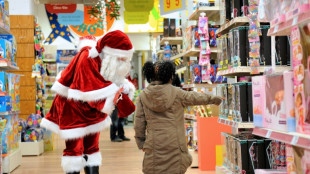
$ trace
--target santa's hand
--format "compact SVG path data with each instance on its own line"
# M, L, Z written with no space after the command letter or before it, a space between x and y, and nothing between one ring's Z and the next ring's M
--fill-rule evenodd
M124 83L120 86L123 88L123 93L125 94L129 94L130 90L130 87L128 83Z

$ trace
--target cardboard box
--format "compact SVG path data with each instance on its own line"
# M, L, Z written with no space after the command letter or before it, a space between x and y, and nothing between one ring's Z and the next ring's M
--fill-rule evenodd
M164 20L164 35L163 33L164 37L169 37L169 28L170 30L169 24L169 20L170 19L166 18Z
M11 111L12 107L12 98L9 96L0 96L0 112L2 112Z
M169 36L171 37L175 37L176 35L176 20L174 19L170 19L169 32Z
M266 106L266 96L265 87L266 81L265 76L254 76L256 77L252 77L252 92L253 110L253 117L254 125L258 127L264 127L264 117Z
M0 62L11 62L12 60L12 43L9 41L4 39L0 39Z
M4 39L10 41L12 46L12 54L11 56L12 60L11 58L12 65L16 66L17 64L17 43L15 37L12 35L0 35L0 39Z

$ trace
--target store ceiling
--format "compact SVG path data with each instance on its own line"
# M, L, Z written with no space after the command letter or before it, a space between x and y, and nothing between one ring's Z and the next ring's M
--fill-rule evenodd
M95 4L100 0L33 0L37 3L44 4L84 4L91 5Z

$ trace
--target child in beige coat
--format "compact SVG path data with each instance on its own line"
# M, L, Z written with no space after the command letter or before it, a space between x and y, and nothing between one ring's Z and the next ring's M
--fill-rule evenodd
M172 62L168 61L154 63L150 62L146 62L143 68L143 72L145 77L150 84L147 88L144 89L137 101L137 105L135 117L135 137L138 148L143 150L145 153L143 163L143 174L184 174L192 162L192 158L188 152L185 135L184 118L184 107L192 105L203 105L214 104L219 105L221 102L221 98L201 93L184 91L180 88L170 85L175 74L175 68Z

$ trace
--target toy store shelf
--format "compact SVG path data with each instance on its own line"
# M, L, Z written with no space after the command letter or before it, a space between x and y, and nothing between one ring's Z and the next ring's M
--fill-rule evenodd
M234 173L227 168L228 167L223 166L216 166L216 174L232 174Z
M19 111L7 111L5 112L0 112L0 115L11 115L18 114L21 112Z
M55 63L56 61L56 59L43 59L44 62L51 63Z
M3 173L9 173L16 169L17 167L21 165L22 160L21 149L18 149L16 150L12 153L6 157L4 157L2 161L2 165Z
M276 140L287 143L292 145L301 147L306 149L310 149L310 135L307 135L295 132L287 132L269 129L265 128L261 128L255 127L253 131L253 134L263 137L264 137Z
M219 123L223 124L237 128L246 128L251 129L249 128L254 128L254 124L251 122L236 122L231 120L220 118L218 120Z
M188 114L184 114L184 118L186 119L195 120L197 119L195 115Z
M174 45L183 44L183 38L181 37L165 37L160 41L160 45L165 45L166 40L168 43L169 41L169 45Z
M225 70L218 71L218 75L221 76L243 76L254 75L258 75L256 74L251 74L251 67L247 66L238 66L240 67L236 67ZM287 71L293 69L289 66L276 66L275 72L282 72ZM264 71L268 68L271 68L271 66L261 66L259 67L258 68L259 72L261 73L266 72Z
M58 4L81 4L92 5L96 5L99 0L37 0L39 1L35 1L42 4L49 4L53 3Z
M14 66L9 62L1 62L0 65L0 69L9 70L19 70L19 67L15 66Z
M200 16L200 15L202 12L206 13L206 16L210 19L219 18L220 14L220 8L219 6L216 6L212 7L200 7L199 9L195 10L195 11L189 18L189 20L198 20Z
M220 27L216 32L216 34L223 34L221 35L228 33L229 31L230 30L236 27L241 26L242 26L249 23L249 18L247 17L239 17L232 19L232 20L225 24Z
M291 29L292 27L304 22L309 21L310 21L310 12L308 11L304 13L302 13L300 14L291 19L288 20L282 23L280 23L276 25L271 25L269 30L268 32L268 36L286 36L291 34Z
M173 60L181 57L189 57L194 56L198 57L200 52L200 50L198 49L193 48L187 51L176 55L170 58L172 59L169 60Z
M215 87L219 84L211 84L205 83L203 84L187 84L183 85L184 90L185 89L190 88L195 88L210 87Z
M183 72L186 71L186 67L183 67L176 70L177 75L178 74Z
M211 53L218 53L218 49L215 47L211 47Z

